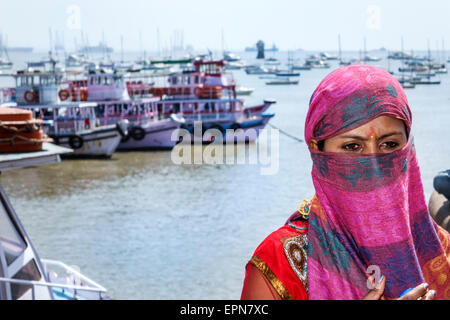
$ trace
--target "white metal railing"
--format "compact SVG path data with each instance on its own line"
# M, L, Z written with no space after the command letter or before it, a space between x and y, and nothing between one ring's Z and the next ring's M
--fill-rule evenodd
M8 278L4 278L0 277L0 282L30 286L31 286L31 290L32 300L35 300L35 286L43 286L53 288L53 287L71 290L73 290L73 294L74 298L78 295L78 291L82 291L98 293L100 301L103 299L102 293L104 293L107 291L105 289L80 286L66 284L62 284L47 282L42 282L31 280L25 280Z
M0 282L12 284L31 286L31 294L32 300L35 300L35 287L40 286L52 288L59 288L64 290L66 289L70 291L73 295L74 299L78 296L83 298L83 295L77 295L82 292L98 293L98 299L102 300L104 298L102 294L106 293L106 289L92 280L82 274L73 268L59 261L46 259L42 259L41 261L44 265L44 268L48 279L50 279L50 273L47 266L55 266L60 268L64 270L67 274L74 275L73 284L68 284L52 282L44 282L32 280L24 280L20 279L4 278L0 277ZM75 280L78 280L85 285L77 285Z

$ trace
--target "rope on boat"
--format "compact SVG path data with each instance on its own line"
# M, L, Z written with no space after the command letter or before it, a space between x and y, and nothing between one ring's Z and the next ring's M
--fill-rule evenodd
M303 139L296 137L286 132L274 125L270 123L268 123L268 125L275 129L279 130L279 132L292 139L298 142L303 143L304 141Z
M41 139L28 138L20 135L21 133L34 132L39 131L40 127L37 124L41 122L33 120L31 121L0 121L0 128L8 132L13 134L13 136L6 138L0 138L0 143L7 142L11 143L9 145L14 145L16 139L35 144L38 144L44 142L48 142L53 141L46 136ZM10 125L18 125L16 124L25 125L22 129Z

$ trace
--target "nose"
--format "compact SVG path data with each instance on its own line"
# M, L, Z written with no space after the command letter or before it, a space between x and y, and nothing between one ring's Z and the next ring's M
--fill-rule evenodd
M377 144L375 140L376 139L371 139L371 140L367 142L366 147L363 153L366 154L373 154L378 153L378 149Z

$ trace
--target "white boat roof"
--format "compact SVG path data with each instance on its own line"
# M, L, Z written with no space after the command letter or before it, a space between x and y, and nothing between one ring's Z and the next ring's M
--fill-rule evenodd
M66 103L53 104L49 104L21 105L17 105L17 103L11 104L13 103L6 104L1 106L6 106L24 109L46 109L53 108L51 109L66 108L76 108L74 107L82 108L97 107L98 103L96 102L70 102Z
M60 162L60 154L63 154L73 152L73 150L59 146L49 143L44 142L43 144L42 151L19 153L10 153L0 154L0 171L23 168L31 166Z
M152 102L158 102L162 100L158 97L149 97L147 98L134 99L124 100L110 100L96 101L96 104L131 104L135 103L136 104Z

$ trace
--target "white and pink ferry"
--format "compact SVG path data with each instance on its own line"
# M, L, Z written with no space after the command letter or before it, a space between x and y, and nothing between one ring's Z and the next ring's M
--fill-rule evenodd
M150 95L161 98L157 103L157 111L165 117L175 114L182 116L185 120L183 128L192 133L192 141L196 141L200 138L193 135L195 123L201 123L203 135L202 140L210 141L210 136L204 134L209 129L216 129L223 133L224 141L245 142L255 140L263 128L275 114L264 114L276 100L266 99L261 105L251 106L244 106L244 100L236 98L236 84L231 73L225 72L224 68L226 61L205 61L199 60L193 62L194 70L171 74L165 78L166 82L161 83L160 79L155 78L150 85L144 81L127 82L127 88L134 97ZM237 129L241 129L237 135Z
M171 138L184 123L184 119L180 116L174 114L164 119L157 109L156 102L161 99L158 97L154 97L148 94L135 99L131 99L125 83L123 74L100 72L93 72L86 75L84 79L80 80L69 80L65 93L66 97L70 93L69 98L77 100L94 101L98 104L97 113L97 117L102 125L108 125L125 119L129 122L127 135L123 137L118 147L118 150L163 149L169 149L174 147L177 141ZM86 92L83 97L77 93Z

